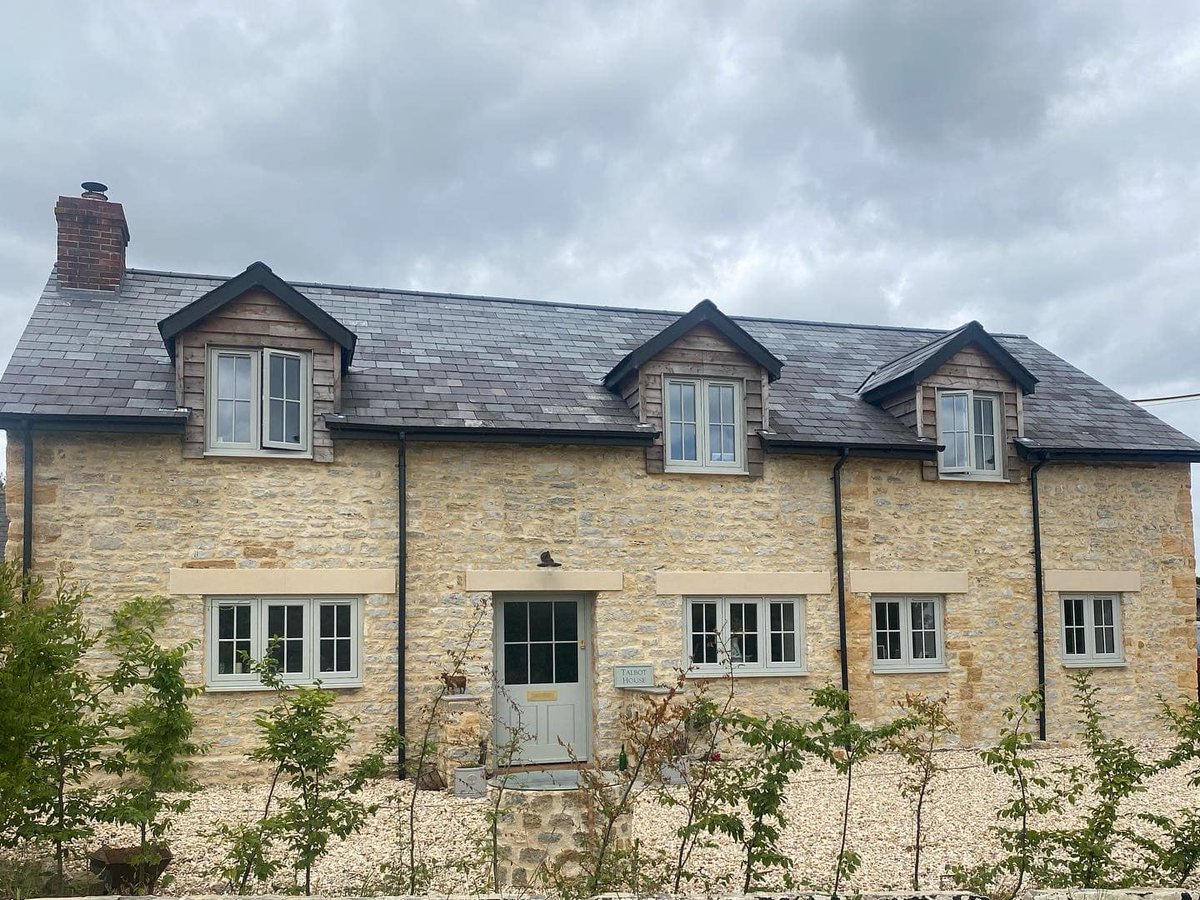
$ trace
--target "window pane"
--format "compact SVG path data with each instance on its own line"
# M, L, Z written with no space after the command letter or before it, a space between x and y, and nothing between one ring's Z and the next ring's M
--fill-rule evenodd
M300 423L301 405L297 402L287 401L284 407L284 441L296 444L301 444Z
M697 427L693 424L686 424L682 426L682 459L687 460L694 461L698 459L697 443Z
M233 440L240 443L245 443L251 441L251 418L252 406L250 402L238 400L233 405Z
M553 641L553 602L538 601L529 603L529 641Z
M524 644L507 644L504 649L505 664L504 673L505 684L512 685L528 684L528 646Z
M231 400L217 400L217 440L221 442L232 442L234 438L234 411L235 403Z
M785 662L795 662L797 658L796 655L796 638L794 634L785 632L782 636L783 640L783 655L780 661Z
M268 439L272 441L281 442L285 440L284 408L285 404L282 400L274 399L269 400L269 430Z
M1082 655L1086 653L1086 628L1084 620L1083 597L1066 597L1063 601L1064 645L1065 653L1069 655Z
M695 399L696 385L688 383L669 382L667 386L668 400L668 426L670 459L677 461L695 461L699 459L696 450L697 437L696 428L696 404Z
M529 679L531 684L544 684L553 683L554 678L553 661L553 645L549 643L529 645L529 666L530 670Z
M220 399L235 399L235 378L234 374L235 364L235 358L231 356L217 355L217 387L216 396Z
M251 608L248 606L240 606L235 608L237 616L236 635L240 640L248 641L250 637L251 617Z
M319 660L319 668L322 673L334 671L335 659L336 654L335 647L335 641L322 639L320 643Z
M715 602L693 602L691 606L691 661L696 664L716 664L718 660L717 610Z
M231 606L219 607L218 614L218 638L222 640L230 639L234 638L236 607Z
M1099 655L1116 655L1116 632L1114 618L1114 607L1113 598L1109 596L1094 596L1093 601L1093 608L1095 628L1095 653Z
M290 673L298 673L303 671L303 646L301 641L290 640L287 642L286 655L286 671Z
M322 638L330 638L335 636L335 616L338 608L330 604L323 604L320 609L320 629L319 633Z
M233 674L234 670L235 650L233 642L220 641L218 644L218 674Z
M251 359L246 356L237 356L235 360L234 396L239 400L248 401L251 397Z
M968 449L967 396L959 394L941 394L939 398L939 410L938 414L943 443L946 449L942 452L942 464L948 468L962 468L969 465Z
M899 623L900 605L898 601L877 601L875 605L876 649L876 659L885 661L902 659Z
M285 358L285 392L284 396L289 400L296 401L300 401L300 382L301 360L297 358Z
M554 638L558 641L572 641L577 639L577 604L572 601L554 603Z
M574 642L563 642L555 644L555 683L578 683L578 645Z
M284 627L285 607L276 605L268 607L268 637L274 637L283 635Z
M682 397L682 411L683 421L694 423L696 422L696 385L692 384L685 384L680 385Z
M974 417L975 433L979 435L994 436L995 432L994 409L994 399L975 397L974 402Z
M337 657L336 661L337 671L342 672L351 672L351 641L348 639L341 639L337 641Z
M303 638L303 607L299 606L287 606L287 636L291 639Z
M281 398L285 396L284 389L284 368L285 358L276 354L269 354L269 370L268 393L271 398Z
M351 610L349 604L343 604L336 607L336 614L337 635L341 637L351 637Z
M523 641L527 640L527 610L528 604L523 602L506 601L504 605L504 641L509 642Z

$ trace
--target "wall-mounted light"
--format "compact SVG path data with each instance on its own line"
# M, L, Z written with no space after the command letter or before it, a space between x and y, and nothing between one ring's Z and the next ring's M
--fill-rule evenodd
M561 567L561 563L554 560L549 550L544 550L540 555L537 566L543 568L554 568Z

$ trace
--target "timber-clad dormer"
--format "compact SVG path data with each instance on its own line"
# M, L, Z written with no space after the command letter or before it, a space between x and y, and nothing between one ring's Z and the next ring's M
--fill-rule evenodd
M1022 397L1032 393L1038 380L977 322L972 321L874 370L859 389L860 397L883 408L914 430L919 437L936 439L939 447L937 460L924 460L922 471L925 480L956 479L1021 482L1023 474L1016 441L1024 435Z
M183 456L255 456L332 461L334 448L325 416L338 412L343 374L355 347L355 335L257 261L242 273L160 322L158 327L175 365L177 405L189 411L183 438Z
M768 385L779 377L783 363L706 299L689 312L629 353L605 378L605 386L619 393L638 415L640 425L655 433L654 442L646 447L647 473L738 474L761 476L763 471L763 448L759 432L769 428Z

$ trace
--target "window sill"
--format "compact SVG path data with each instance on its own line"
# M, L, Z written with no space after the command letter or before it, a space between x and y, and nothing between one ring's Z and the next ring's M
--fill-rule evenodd
M313 460L312 451L296 451L261 449L219 449L207 448L204 452L204 457L228 457Z
M1008 484L1009 480L1001 475L960 473L947 473L939 470L939 479L948 481L965 482L982 482Z
M204 689L206 693L256 693L269 692L276 689L263 684L235 683L206 683ZM322 682L319 687L324 690L352 690L364 687L364 681L352 681ZM305 682L284 682L284 689L294 687L317 687L316 683L311 681Z
M1063 659L1062 664L1064 668L1082 669L1103 668L1123 668L1127 666L1127 661L1123 659L1099 660L1071 660Z
M876 675L902 675L925 674L944 674L950 671L948 666L942 665L934 666L916 666L894 667L886 667L872 666L872 673Z
M684 467L669 465L664 465L664 474L690 474L711 475L744 476L749 474L745 468L729 467Z
M810 674L806 668L779 668L768 670L760 670L740 671L735 667L732 673L733 678L763 678L786 677L802 677ZM692 670L685 673L685 677L690 680L713 679L721 679L729 676L731 671L727 668L722 669L712 669Z

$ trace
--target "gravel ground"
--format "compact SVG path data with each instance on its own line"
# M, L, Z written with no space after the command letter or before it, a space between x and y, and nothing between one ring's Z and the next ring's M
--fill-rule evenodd
M934 782L925 810L924 888L935 890L950 865L981 863L994 853L995 843L987 831L997 807L1008 800L1008 784L988 771L973 751L947 751L939 756L946 771ZM851 886L864 890L903 888L911 874L912 813L899 791L900 761L889 755L868 761L857 771L851 809L849 846L861 853L863 866ZM398 827L407 811L409 784L383 780L368 787L367 798L382 808L360 835L332 845L329 855L314 869L314 894L353 895L376 892L405 893L382 879L380 870L399 858ZM219 891L221 881L212 871L222 858L222 847L209 835L218 822L251 821L260 813L267 786L256 783L239 787L209 788L194 796L192 809L179 819L170 839L174 853L172 894ZM479 857L471 845L485 834L485 801L465 801L444 793L422 792L418 798L418 856L438 872L430 889L438 893L461 893L483 888L478 873L463 873L461 861ZM839 835L842 784L830 770L813 766L797 774L789 788L787 807L789 825L782 840L783 850L795 861L795 877L823 882L830 874ZM661 806L647 793L634 811L635 834L646 849L674 853L674 832L682 820L682 810ZM1126 816L1142 811L1169 812L1200 803L1197 790L1187 786L1185 773L1177 771L1155 777L1146 793L1133 798L1125 807ZM739 858L731 845L698 850L692 864L709 878L735 877ZM1073 749L1049 749L1034 752L1043 764L1083 761ZM128 835L105 829L89 845L128 843ZM1151 757L1157 748L1147 744L1143 758Z

